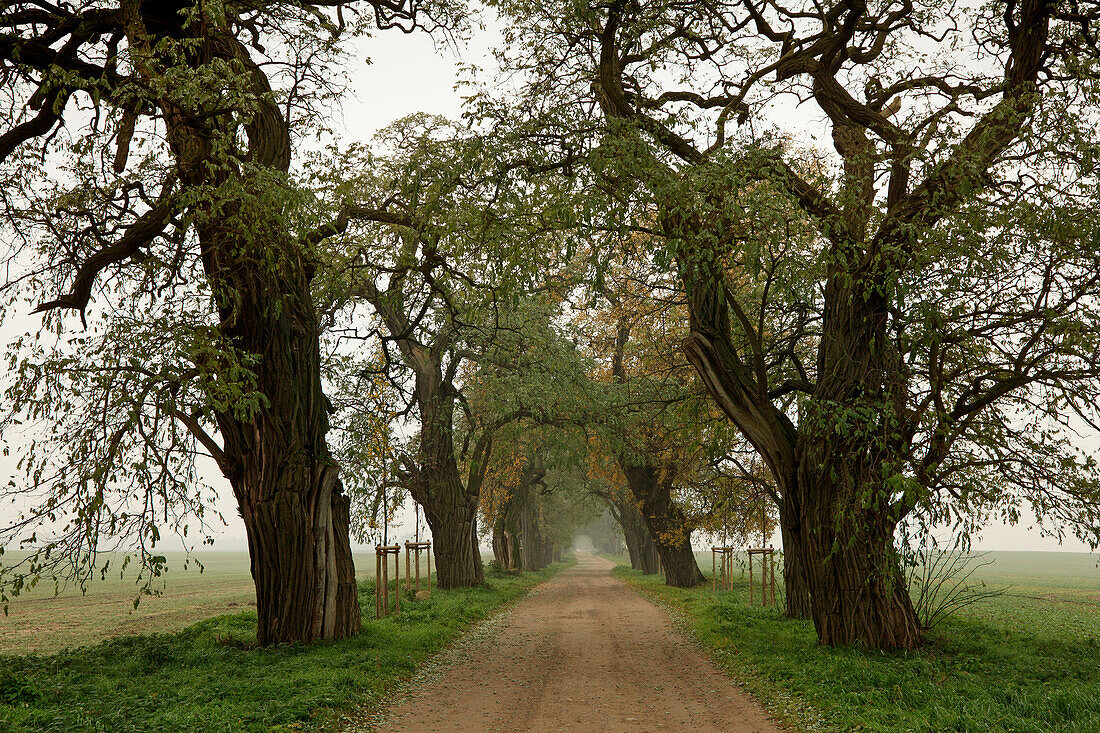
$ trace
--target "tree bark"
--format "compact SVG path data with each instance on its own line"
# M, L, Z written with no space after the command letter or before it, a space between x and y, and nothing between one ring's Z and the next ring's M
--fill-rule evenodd
M445 589L477 586L485 582L476 532L476 501L470 506L461 481L449 482L436 480L432 482L430 489L434 494L430 503L421 502L427 521L432 532L438 587Z
M632 568L636 570L641 570L643 574L656 574L659 570L657 549L636 503L632 500L628 499L616 504L615 516L622 528Z
M785 596L785 612L788 617L794 619L808 620L812 618L808 569L810 560L807 556L807 546L801 539L801 518L797 510L798 491L789 490L784 493L788 498L780 503L780 526L783 545L783 573Z
M690 529L682 512L672 499L671 492L672 487L667 470L663 472L656 466L647 464L633 465L622 459L620 463L631 492L640 505L639 509L663 566L667 585L678 587L692 587L702 584L705 580L696 560L690 542Z
M823 369L811 401L805 407L798 443L799 535L805 546L813 619L823 645L853 645L883 649L912 649L922 642L922 630L906 588L894 544L895 528L904 514L884 480L902 464L904 401L890 394L886 325L888 304L874 285L839 274L826 284L826 307L819 358Z
M503 570L509 569L508 546L507 535L503 530L499 521L493 527L492 542L492 548L495 560L499 568Z
M480 489L479 471L484 464L471 468L470 480L464 481L459 467L453 439L453 426L456 392L444 379L438 360L430 358L427 349L404 344L415 369L417 402L420 409L421 427L416 466L407 479L407 485L413 497L421 506L432 533L438 583L441 590L482 585L484 577L476 529Z
M180 105L169 92L157 100L182 188L204 192L192 211L202 265L213 292L219 317L217 334L223 349L247 356L254 381L228 385L217 367L214 388L251 390L264 397L258 406L233 405L214 412L224 446L208 445L232 486L246 530L257 597L258 641L261 645L343 638L360 630L360 616L349 537L348 499L343 495L326 440L328 428L327 403L320 381L319 325L310 290L311 273L275 202L290 164L290 136L267 79L243 45L225 28L203 22L199 28L186 27L177 9L132 0L122 3L124 25L136 73L154 88L163 87L164 69L179 65L179 59L160 58L156 41L163 36L195 38L198 47L187 62L197 68L214 58L246 68L256 99L247 116L248 157L261 176L225 158L216 145L234 135L229 118ZM224 395L214 394L211 403L225 404Z

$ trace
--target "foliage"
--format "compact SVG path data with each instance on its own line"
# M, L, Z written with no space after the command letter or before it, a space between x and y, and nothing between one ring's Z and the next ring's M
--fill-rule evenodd
M421 504L436 493L417 489L427 482L461 482L468 493L478 494L480 468L490 450L493 431L520 415L531 401L502 390L491 404L474 398L471 363L489 361L511 368L530 362L530 309L520 305L524 290L545 284L540 277L555 246L536 247L547 240L545 217L555 215L536 203L545 199L551 208L558 198L507 167L492 139L460 124L428 115L413 115L380 132L373 151L361 146L330 150L312 161L315 218L333 222L318 230L331 238L314 291L327 320L332 368L344 377L333 380L340 420L346 431L340 450L353 463L385 442L388 465L351 478L352 494L378 508L380 487L388 487L391 504L410 489ZM363 395L386 394L386 420ZM466 477L458 478L458 463L466 465Z
M167 26L202 27L225 42L223 52L196 63L197 37L161 36L151 49L144 23L156 21L153 7L145 19L126 18L119 3L62 4L10 3L4 8L3 79L8 118L15 123L0 152L4 177L20 180L3 198L6 272L0 318L19 325L26 311L45 312L41 328L17 337L9 347L0 435L19 455L23 480L4 490L16 500L17 517L0 530L0 546L36 549L25 563L3 567L0 597L42 577L71 577L87 582L98 550L131 549L153 579L163 568L155 545L171 532L189 544L210 539L206 514L214 500L195 458L219 455L218 416L243 421L270 406L256 384L258 358L228 335L236 325L230 313L242 296L230 277L215 267L208 236L213 221L234 242L232 258L252 249L254 270L273 280L285 274L289 231L273 231L280 213L299 199L278 159L269 160L254 123L283 107L287 129L315 120L340 90L339 75L319 75L318 66L339 62L341 34L325 12L283 6L255 14L236 6L167 6ZM163 119L202 119L207 132L203 180L181 181L180 138L165 136ZM250 24L270 77L265 80L236 34L244 30L234 23ZM86 330L74 333L61 313L76 310ZM68 37L63 52L48 47ZM260 34L271 44L268 51L259 47ZM274 140L287 130L267 130ZM159 113L179 109L179 117Z

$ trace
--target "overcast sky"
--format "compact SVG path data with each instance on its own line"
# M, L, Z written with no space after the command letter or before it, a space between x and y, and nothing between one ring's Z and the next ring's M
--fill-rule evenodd
M437 42L423 33L408 35L389 30L359 43L360 52L350 60L352 85L344 104L345 112L342 127L349 137L368 141L374 132L395 120L415 112L425 112L454 117L461 112L461 93L457 91L459 52L464 62L492 65L487 50L497 42L493 31L479 32L465 49L456 49ZM1089 551L1087 546L1071 538L1060 545L1053 539L1040 537L1035 529L1025 524L1013 527L995 526L987 528L975 545L976 549L997 550L1038 550ZM218 537L214 549L237 550L245 548L243 525L238 517L227 483L214 471L207 471L211 481L224 494L218 505L230 525ZM404 526L396 529L390 538L402 540L412 533L412 509L402 517ZM0 458L0 480L5 482L14 472L14 458ZM7 343L16 323L0 327L0 343ZM0 522L10 519L11 506L0 506ZM69 319L69 325L77 327L76 319ZM20 330L37 321L28 320ZM368 55L371 63L364 63Z

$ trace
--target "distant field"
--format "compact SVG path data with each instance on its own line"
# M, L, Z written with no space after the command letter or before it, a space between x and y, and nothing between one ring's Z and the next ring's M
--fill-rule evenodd
M0 653L45 653L94 643L118 636L179 630L197 621L222 614L242 611L254 606L255 598L247 552L194 553L205 569L201 572L194 564L184 570L184 553L167 553L169 565L161 595L142 596L138 608L134 610L133 601L139 595L132 571L122 578L112 572L106 580L91 581L84 596L75 586L67 588L55 597L53 584L44 584L10 602L7 617L0 614ZM357 553L354 558L359 580L374 577L375 565L373 554Z
M990 551L974 555L974 562L991 563L977 569L968 582L985 582L989 588L1005 590L1004 595L964 609L963 614L1008 624L1012 622L1027 623L1034 612L1062 610L1069 615L1056 621L1072 623L1081 611L1086 619L1091 612L1100 613L1100 553ZM711 552L696 552L700 567L709 578L711 571ZM741 566L735 566L735 578L741 580ZM759 583L759 563L754 572Z

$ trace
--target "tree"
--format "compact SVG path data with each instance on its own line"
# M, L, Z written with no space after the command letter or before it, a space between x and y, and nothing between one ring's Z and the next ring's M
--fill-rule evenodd
M359 631L360 616L348 535L348 504L326 441L329 423L319 367L319 325L310 290L319 235L295 236L300 199L290 175L293 146L338 90L328 72L352 26L366 26L347 2L148 2L121 0L83 3L9 2L0 11L0 58L11 125L0 137L0 155L6 179L5 218L15 241L6 288L9 307L35 301L49 328L64 333L60 312L76 311L93 332L69 338L53 350L27 343L29 353L13 356L5 429L26 418L53 427L47 440L34 443L23 459L32 491L44 496L4 531L4 544L37 540L36 528L50 534L15 581L65 569L57 561L64 557L84 579L95 566L95 553L113 539L137 541L142 559L157 573L164 556L151 554L165 524L202 510L208 500L194 484L196 451L211 456L231 486L245 526L257 596L259 644L342 638ZM383 24L404 10L382 0L366 4ZM407 23L425 20L414 4Z
M822 643L908 649L921 642L921 629L904 586L894 545L897 524L914 513L952 521L970 532L992 513L1016 519L1024 502L1055 532L1073 531L1096 545L1099 515L1095 463L1073 448L1070 415L1093 427L1098 386L1095 117L1097 3L1000 0L975 7L897 0L871 5L858 0L788 5L750 1L740 4L612 2L604 6L501 4L512 20L505 66L531 75L528 90L577 150L592 151L594 183L622 202L628 226L659 234L691 300L692 331L683 346L717 404L762 456L778 488L788 572L809 587L810 611ZM771 133L767 108L784 96L823 115L836 155L804 164L805 152ZM765 191L798 207L792 224L815 229L813 247L783 247L785 227L758 229L760 194ZM743 265L754 287L742 288L724 278L729 258ZM814 280L801 298L792 283L808 275ZM601 117L585 116L594 90ZM774 312L785 311L787 328L775 328Z
M546 215L537 202L545 187L531 186L500 157L506 151L492 144L493 139L439 117L415 115L395 123L378 137L379 155L357 146L320 158L314 165L317 216L331 222L318 231L333 239L317 296L346 339L380 341L383 351L383 368L396 388L405 390L407 402L398 414L415 416L415 437L399 459L399 480L422 508L432 531L440 588L480 585L483 575L476 525L479 496L492 449L493 432L517 417L518 406L487 412L473 411L463 389L463 365L501 347L500 334L521 329L512 320L521 295L544 269L545 254L527 249L542 243L547 253L557 251L557 243L547 241ZM364 329L353 323L357 307L368 304L375 319ZM512 344L513 352L523 354L522 344Z
M605 453L604 444L597 436L593 436L588 456L589 464L587 475L590 492L604 502L610 515L620 527L632 568L647 574L659 573L659 558L657 549L637 502L627 485L619 465L615 458Z
M591 494L586 462L588 447L582 432L578 429L536 424L526 417L496 431L494 441L497 446L487 470L481 498L481 513L492 536L494 554L500 567L508 569L537 570L559 559L562 552L570 546L578 529L592 519L598 505ZM477 391L481 400L492 383L486 380Z
M580 297L590 301L573 318L579 339L585 339L596 362L591 378L604 386L605 418L592 425L614 457L661 561L668 584L687 588L704 582L691 546L692 524L676 497L700 478L700 469L722 441L708 426L707 405L688 363L672 347L688 324L685 303L675 295L673 284L641 256L632 257L622 253L603 266L600 289L590 289Z

